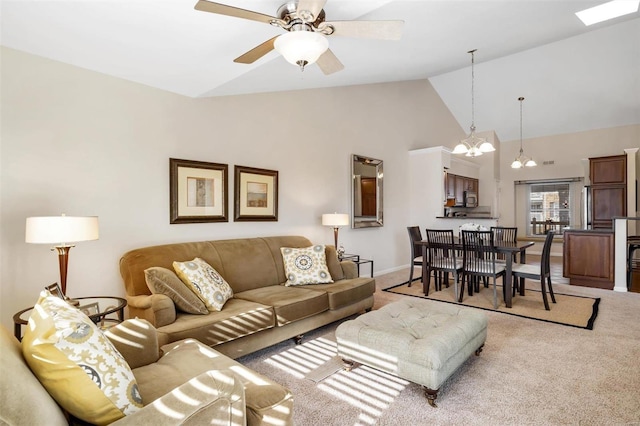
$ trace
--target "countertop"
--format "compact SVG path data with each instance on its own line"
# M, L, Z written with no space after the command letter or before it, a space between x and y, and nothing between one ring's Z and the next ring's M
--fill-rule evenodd
M441 216L437 216L436 219L445 219L466 220L498 220L498 218L497 217L493 217L467 216L459 216L455 217Z
M596 233L611 234L615 232L611 229L581 229L575 228L577 229L566 229L562 232L565 233L565 234L569 232L576 233Z

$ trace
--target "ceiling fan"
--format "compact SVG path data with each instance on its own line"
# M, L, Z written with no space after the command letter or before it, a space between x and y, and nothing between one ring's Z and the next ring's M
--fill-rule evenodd
M199 0L195 6L197 10L262 22L284 29L287 33L271 38L233 60L237 63L251 64L273 50L277 50L288 62L299 66L303 71L305 66L316 62L325 76L341 70L345 67L328 47L328 42L325 36L333 35L388 40L400 40L404 20L384 21L325 21L325 12L323 8L327 0L290 0L279 8L276 17L223 4L204 0Z

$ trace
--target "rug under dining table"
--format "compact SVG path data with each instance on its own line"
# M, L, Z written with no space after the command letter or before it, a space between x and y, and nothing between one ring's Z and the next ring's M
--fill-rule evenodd
M516 294L512 299L512 308L506 308L502 295L502 285L497 285L498 305L497 312L543 321L592 330L598 311L600 298L595 298L563 294L554 287L554 292L557 304L552 303L549 295L550 312L545 310L541 293L538 289L540 285L527 280L527 285L525 295ZM441 291L434 291L433 281L428 296L423 293L423 287L420 281L414 281L410 288L406 282L384 289L387 292L449 303L457 303L454 294L454 286L451 282L448 288L444 287ZM479 292L474 292L473 296L469 296L466 290L461 305L493 311L493 288L491 284L488 289L481 285Z

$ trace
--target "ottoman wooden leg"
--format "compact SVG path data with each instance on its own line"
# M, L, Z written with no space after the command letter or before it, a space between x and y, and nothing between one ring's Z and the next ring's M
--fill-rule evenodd
M352 370L355 366L356 363L354 361L342 358L343 366L344 370L348 372Z
M483 343L475 352L475 355L478 356L479 356L483 349L484 345Z
M430 405L435 408L437 408L436 402L435 401L437 397L438 390L435 390L422 386L424 392L429 404Z

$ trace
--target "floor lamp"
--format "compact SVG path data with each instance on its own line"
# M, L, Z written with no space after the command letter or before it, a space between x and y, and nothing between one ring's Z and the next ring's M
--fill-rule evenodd
M322 214L322 225L332 227L334 228L334 242L336 250L338 250L338 233L339 227L349 225L349 214L342 214L334 213L332 214Z
M30 217L26 219L25 241L28 243L43 244L57 244L51 250L57 250L59 258L60 278L61 289L64 297L68 299L66 296L66 286L69 251L74 245L69 243L93 240L97 240L99 237L98 218L94 216L86 217L65 216L64 213L62 216Z

